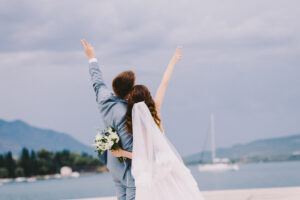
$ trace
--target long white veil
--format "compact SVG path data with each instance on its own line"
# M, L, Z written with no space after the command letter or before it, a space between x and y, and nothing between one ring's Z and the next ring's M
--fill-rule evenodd
M132 112L133 143L132 160L132 174L135 178L136 192L136 200L140 200L185 199L192 199L194 200L203 199L199 191L198 186L191 174L189 169L185 167L183 162L176 150L159 128L155 122L147 106L143 101L138 103L134 104Z

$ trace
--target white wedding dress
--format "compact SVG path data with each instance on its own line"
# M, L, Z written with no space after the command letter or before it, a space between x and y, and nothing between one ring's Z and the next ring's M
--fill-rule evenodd
M132 174L135 179L136 191L136 200L204 200L204 199L200 192L197 184L188 168L184 164L181 158L173 146L155 123L147 106L143 101L138 103L134 104L132 112L133 132L132 170Z

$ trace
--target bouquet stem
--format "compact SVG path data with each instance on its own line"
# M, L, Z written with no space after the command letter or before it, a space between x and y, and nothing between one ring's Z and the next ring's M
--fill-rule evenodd
M122 157L118 157L119 162L122 163L126 160Z

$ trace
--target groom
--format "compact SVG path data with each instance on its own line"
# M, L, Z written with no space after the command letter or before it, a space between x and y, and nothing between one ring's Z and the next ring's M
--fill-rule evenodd
M89 70L91 77L93 87L96 94L96 100L103 120L106 127L113 127L117 131L120 138L121 146L122 149L132 152L132 146L133 138L126 130L124 124L126 120L125 115L127 107L127 100L128 95L135 83L135 74L131 71L125 71L119 74L113 81L113 88L114 94L109 90L103 79L101 70L100 70L95 54L94 48L84 40L80 40L85 49L85 53L89 59ZM99 156L100 160L107 165L116 187L118 200L135 200L135 188L134 179L131 173L131 160L127 159L122 163L119 162L118 158L114 156L111 152L106 151L104 154Z

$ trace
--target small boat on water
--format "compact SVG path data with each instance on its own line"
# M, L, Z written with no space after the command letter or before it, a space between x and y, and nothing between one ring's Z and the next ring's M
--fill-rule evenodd
M35 182L37 179L33 177L30 177L26 179L28 183L29 182Z
M81 175L80 174L79 172L72 172L71 175L71 177L76 178L77 178Z
M212 163L203 164L199 164L198 166L198 170L201 171L235 171L239 170L239 166L237 164L233 163L232 164L228 158L218 158L216 157L215 142L215 135L214 122L214 118L213 114L211 114L210 123L210 127L211 145L211 151Z
M49 175L45 175L43 178L47 180L48 179L50 179L50 176Z
M17 177L16 179L15 177L15 182L22 182L26 181L26 178L24 177Z
M60 173L61 177L65 178L74 177L72 178L77 178L81 175L80 174L79 172L73 172L71 167L65 166L64 166L60 169Z
M237 164L227 163L214 163L210 164L206 164L200 165L198 167L199 171L235 171L239 170L239 166Z
M1 180L0 178L0 183L4 184L5 183L11 182L15 179L11 178L2 178Z
M60 174L55 174L54 178L57 178L58 179L62 177Z

